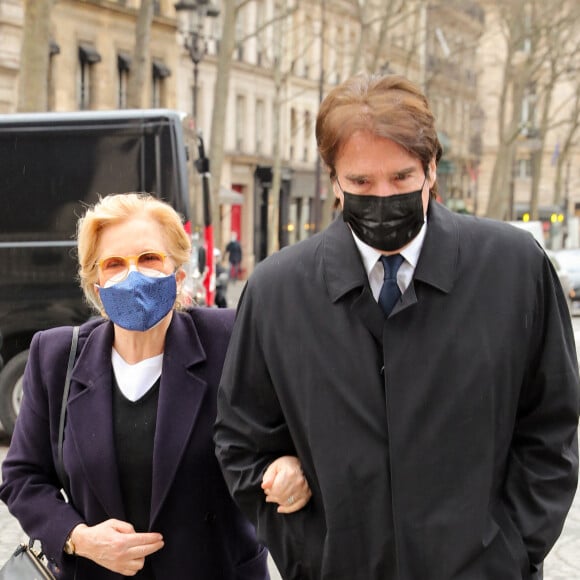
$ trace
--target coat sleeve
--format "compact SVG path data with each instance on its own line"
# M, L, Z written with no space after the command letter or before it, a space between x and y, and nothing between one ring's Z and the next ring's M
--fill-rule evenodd
M62 550L66 539L72 528L83 520L73 507L64 500L54 462L58 437L58 420L70 344L70 329L59 329L63 335L63 340L58 340L53 331L37 333L33 338L23 379L23 398L8 453L2 465L2 484L0 488L0 499L7 504L9 510L18 520L24 531L31 537L41 541L44 551L50 559L60 565L64 555ZM54 355L62 350L62 358ZM51 416L57 419L51 423Z
M505 506L510 517L520 531L533 568L540 565L560 534L567 514L574 497L578 478L578 423L580 402L577 358L569 311L557 277L547 257L545 257L541 279L537 286L537 308L534 322L527 375L522 386L504 488Z
M254 295L250 280L241 298L218 392L217 419L214 434L217 456L230 492L244 513L257 525L260 514L267 507L274 512L270 504L266 504L260 481L266 468L278 456L296 453L275 390L268 368L268 350L262 342L262 334L259 327L264 318L263 305ZM255 312L260 307L261 313Z

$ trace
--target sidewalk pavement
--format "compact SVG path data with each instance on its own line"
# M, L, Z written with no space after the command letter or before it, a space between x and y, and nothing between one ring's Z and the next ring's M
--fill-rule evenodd
M241 294L246 282L245 280L229 280L228 282L226 296L227 306L231 308L236 308Z

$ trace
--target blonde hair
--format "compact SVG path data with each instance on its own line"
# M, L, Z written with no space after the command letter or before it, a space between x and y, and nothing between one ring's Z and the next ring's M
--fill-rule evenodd
M191 242L183 226L182 218L171 206L157 198L145 193L126 193L124 194L112 194L100 199L97 203L90 207L77 223L78 261L78 275L81 287L88 302L102 314L104 314L100 300L94 286L98 280L97 251L102 231L110 225L119 224L142 213L159 223L163 230L168 252L177 269L188 262L191 250ZM175 308L181 307L181 296L177 296Z

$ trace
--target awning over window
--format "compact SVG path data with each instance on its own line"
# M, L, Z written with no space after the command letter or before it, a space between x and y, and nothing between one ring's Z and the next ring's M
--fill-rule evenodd
M171 75L171 71L163 61L156 59L152 59L152 64L153 74L154 78L165 78Z
M293 172L292 195L293 198L314 198L316 186L315 172L311 171L297 171L299 170Z
M218 197L220 203L224 204L237 205L243 205L244 201L244 195L240 193L230 189L225 186L221 185L219 191Z
M79 58L82 63L91 64L96 64L102 60L101 56L94 46L84 43L79 43Z
M117 58L117 66L119 71L130 71L131 65L131 58L128 54L124 53L118 53Z

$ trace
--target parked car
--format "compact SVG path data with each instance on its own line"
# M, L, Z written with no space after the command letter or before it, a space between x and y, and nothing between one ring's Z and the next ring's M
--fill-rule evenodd
M506 222L513 226L528 232L534 237L541 247L545 249L546 246L544 233L542 223L541 221L531 221L525 222L520 220Z
M566 274L569 280L570 285L569 294L571 302L571 311L573 315L580 315L580 249L564 249L553 253L554 256L561 268Z
M576 295L572 281L571 273L562 265L561 260L554 251L546 250L546 252L552 263L556 271L567 301L568 307L571 314L573 314L574 306L574 301L573 299Z

